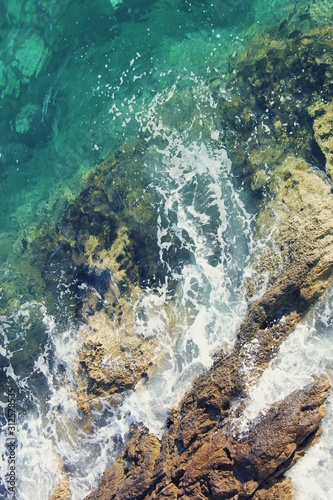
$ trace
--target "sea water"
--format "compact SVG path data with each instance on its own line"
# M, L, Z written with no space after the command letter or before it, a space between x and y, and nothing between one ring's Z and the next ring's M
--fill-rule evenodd
M5 498L48 499L62 479L66 477L74 500L83 498L97 485L103 471L118 457L128 439L131 423L142 422L159 437L163 432L168 409L177 404L196 375L212 366L212 354L220 348L231 350L239 324L246 314L245 281L251 274L251 259L258 249L254 240L255 212L241 179L233 177L230 161L221 141L215 101L208 81L218 78L222 86L248 40L258 31L285 17L294 9L294 2L228 1L94 1L63 0L8 2L1 3L1 30L0 85L2 121L0 143L1 268L3 285L10 303L1 317L2 394L1 473L0 493ZM131 305L135 313L137 333L157 339L161 355L159 364L149 381L142 380L116 407L103 398L88 417L79 410L75 400L77 356L82 340L69 299L70 285L57 274L57 305L49 311L44 299L25 286L25 269L19 266L25 243L45 218L61 219L66 203L72 201L97 163L143 137L147 146L141 163L159 202L154 206L160 265L166 269L166 279L152 290L147 287L141 297ZM252 388L248 417L307 381L310 373L316 375L331 369L332 360L329 335L332 325L329 293L284 345L257 388ZM300 498L328 498L332 489L328 417L323 424L324 437L291 472ZM15 494L9 491L8 404L10 392L15 389ZM172 306L173 322L165 313ZM326 412L330 416L330 400Z

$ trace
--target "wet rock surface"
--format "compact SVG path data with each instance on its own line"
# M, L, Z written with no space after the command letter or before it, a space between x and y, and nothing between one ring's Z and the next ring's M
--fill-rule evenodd
M149 188L150 178L144 173L142 155L142 144L138 142L127 149L124 147L107 161L97 166L92 174L87 177L82 192L68 203L61 220L46 219L30 232L22 231L8 244L13 244L14 250L11 255L10 268L1 283L0 311L10 319L20 317L25 329L25 338L17 337L14 320L12 331L8 329L8 341L6 347L14 352L10 360L19 374L24 368L27 373L33 370L34 363L42 351L47 340L47 333L42 318L44 313L54 314L60 310L59 323L67 324L69 317L80 329L81 343L77 358L77 399L80 409L87 412L91 404L98 402L98 397L107 395L112 403L119 403L123 392L131 389L153 369L157 343L152 335L146 337L136 332L134 327L135 315L147 287L152 288L163 276L163 269L158 268L158 249L156 239L156 214L150 207L156 203L155 192ZM9 361L0 354L0 366L9 366ZM42 297L45 306L35 302L36 297ZM29 311L30 316L29 323L24 318ZM13 296L19 296L22 301L14 300ZM27 311L20 312L21 307L26 307Z
M323 403L328 394L329 384L323 380L316 381L270 407L266 414L259 416L243 435L238 427L249 384L257 380L284 340L331 282L333 262L333 210L331 157L332 53L332 27L315 25L308 11L295 13L270 31L254 37L228 86L228 99L220 102L221 124L235 173L252 191L258 207L257 238L265 242L265 250L255 264L256 273L248 283L249 311L240 328L235 346L230 353L219 352L211 369L197 379L180 404L179 411L172 411L167 423L168 429L159 442L144 428L136 429L122 456L104 475L98 488L86 498L131 499L190 499L293 498L291 483L283 478L283 473L299 458L315 437L324 414Z
M232 425L230 420L224 420L222 416L226 411L224 407L215 405L215 416L210 412L209 404L205 406L200 402L195 402L190 412L183 403L179 413L162 439L161 443L144 428L133 432L133 437L120 458L103 476L99 488L87 497L89 500L106 498L111 499L177 499L196 498L205 499L250 498L256 492L255 498L272 498L277 492L284 491L285 497L290 499L288 483L274 483L268 490L265 482L281 475L293 462L296 456L304 451L314 437L324 413L323 404L328 392L328 384L324 381L319 381L291 394L282 401L271 406L267 413L257 418L246 433L239 433L236 425ZM196 389L188 395L196 399ZM206 374L203 378L212 376Z

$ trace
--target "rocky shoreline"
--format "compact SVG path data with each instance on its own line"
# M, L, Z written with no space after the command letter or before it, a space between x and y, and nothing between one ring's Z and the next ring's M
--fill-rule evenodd
M238 431L237 423L245 404L248 384L257 379L278 350L280 345L323 293L331 280L333 265L332 127L333 93L332 75L333 29L326 25L318 26L309 13L303 11L252 40L227 88L228 99L220 101L221 127L235 173L252 191L258 207L257 238L266 241L265 250L259 257L255 266L257 273L248 284L249 302L253 298L246 318L240 327L236 343L231 353L218 352L211 369L198 378L183 399L178 410L171 411L166 431L160 441L143 426L132 428L132 437L120 458L105 472L99 486L87 499L201 499L254 498L258 499L293 498L291 482L283 476L320 433L319 424L324 415L323 404L328 394L329 384L324 380L318 380L273 405L253 422L244 436ZM220 85L218 81L211 81L214 92L219 95ZM259 300L253 299L264 289Z
M145 71L140 75L128 73L137 84L121 89L113 106L130 104L127 115L111 128L111 83L103 99L97 91L108 79L109 67L103 63L91 104L100 99L99 108L86 106L82 74L89 66L76 57L77 79L67 85L73 70L61 57L83 43L94 19L96 47L105 54L116 52L114 63L120 76L122 64L116 45L128 38L133 47L141 37L141 29L158 18L162 4L146 19L132 18L125 2L111 1L113 36L101 1L98 9L86 1L83 23L72 23L81 7L67 0L6 2L2 41L5 57L0 63L0 96L2 103L5 144L0 151L0 162L6 174L2 180L21 179L23 194L30 175L35 187L13 215L15 192L5 211L14 223L1 233L0 258L4 265L0 285L0 307L4 328L4 345L0 355L0 379L3 387L14 372L13 383L39 375L37 364L50 353L50 368L53 362L51 321L57 320L55 336L67 328L76 341L70 367L61 359L54 375L54 387L63 384L78 416L73 424L83 436L94 438L94 417L106 399L111 418L138 384L146 388L165 361L163 339L146 330L147 317L163 318L161 331L176 340L187 330L179 320L176 301L182 268L195 260L192 253L195 243L185 230L180 238L163 225L163 195L153 184L153 166L170 153L168 132L181 136L183 150L200 136L205 146L224 152L231 161L232 186L242 189L254 210L256 249L246 287L247 312L232 346L213 353L212 367L196 379L177 407L170 409L163 436L159 438L141 423L132 426L130 434L120 435L116 453L124 452L102 476L99 486L86 498L123 500L182 499L291 499L296 495L291 480L284 475L320 436L320 425L325 413L325 400L332 395L330 372L325 379L312 375L312 382L275 403L251 422L244 422L249 392L278 353L281 346L332 284L333 256L333 50L332 6L325 0L306 5L301 2L284 6L274 0L268 8L263 0L251 3L245 27L236 27L244 38L229 45L241 2L232 2L221 18L221 34L207 26L203 32L161 37L165 46L145 62L138 48L126 71ZM57 456L52 487L63 478L50 500L70 500L74 494L70 476L75 466L51 441ZM40 372L40 380L32 385L46 412L52 391ZM209 264L213 267L240 258L215 247ZM170 80L159 86L155 81L155 61L159 68L170 67ZM135 108L121 93L133 88L139 97ZM212 52L208 69L204 55L195 56L201 45ZM95 41L85 55L95 69ZM190 307L184 324L192 325L196 301ZM161 284L166 284L168 299L158 302ZM145 309L142 305L144 296L158 300ZM226 6L224 1L211 5L217 13ZM60 403L53 421L66 413ZM146 15L154 2L137 8ZM215 232L214 221L199 229ZM185 346L182 355L198 360ZM95 82L92 75L85 84L88 91ZM191 65L181 73L182 60ZM153 87L141 97L141 87ZM91 491L90 476L83 491ZM49 188L49 202L41 201ZM196 5L198 19L202 16L200 5ZM83 106L68 105L82 99ZM173 74L178 78L170 91ZM232 288L238 288L231 273ZM102 30L99 19L107 19ZM169 54L169 66L162 61ZM164 232L157 242L157 231ZM230 21L230 31L223 26Z

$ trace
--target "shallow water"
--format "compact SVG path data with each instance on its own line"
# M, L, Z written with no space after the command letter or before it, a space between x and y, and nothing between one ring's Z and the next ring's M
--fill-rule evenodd
M143 422L153 433L162 434L168 409L178 402L197 374L210 367L215 349L232 347L237 328L246 313L245 282L251 274L251 259L258 249L254 240L255 212L249 195L232 173L230 161L221 141L215 101L209 82L218 76L220 84L234 68L238 56L255 33L289 16L295 6L294 2L233 1L119 1L99 0L94 2L70 0L6 2L1 5L0 72L1 122L0 137L0 264L2 276L1 317L2 425L6 425L7 392L13 387L16 395L16 499L49 498L63 477L67 477L74 500L83 498L96 486L103 471L121 453L132 422ZM74 307L70 287L60 270L54 270L55 303L51 308L46 297L36 295L39 288L25 283L30 271L24 262L24 251L43 220L61 219L66 203L72 201L97 163L134 143L139 137L147 146L138 162L149 189L156 194L156 227L149 229L155 233L159 251L159 264L165 271L166 281L147 289L131 306L135 313L137 333L158 339L160 362L153 376L128 393L117 408L102 400L89 418L79 410L75 400L76 378L76 359L82 340L74 315ZM330 294L281 349L281 355L252 394L248 415L307 381L308 374L331 370L330 343ZM324 439L291 472L301 499L327 498L332 490L330 478L332 446ZM0 445L3 458L0 493L10 498L8 475L8 434L1 432ZM136 184L129 171L121 172L129 186ZM323 316L319 333L314 334L314 322L318 323L318 314ZM304 491L305 477L312 466L313 472ZM323 425L324 436L329 435L329 418ZM301 342L302 355L295 357L295 344L299 351ZM294 373L287 384L284 373ZM320 14L320 2L314 2ZM172 319L166 312L172 308Z

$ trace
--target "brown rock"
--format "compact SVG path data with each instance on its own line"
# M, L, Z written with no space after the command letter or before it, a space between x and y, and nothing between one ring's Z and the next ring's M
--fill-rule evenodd
M253 497L254 500L293 500L293 491L291 482L291 478L282 478L281 480L274 483L270 482L264 487L256 491Z
M190 440L184 438L185 428L188 424L188 412L165 433L161 443L145 429L135 431L133 437L120 458L103 476L99 488L88 496L89 500L106 498L110 500L151 499L207 499L248 498L258 490L257 499L271 498L274 491L284 491L286 496L289 489L286 484L272 483L268 490L266 482L280 476L291 464L296 451L315 433L324 414L323 404L328 394L329 385L326 381L320 380L292 393L283 400L271 406L269 410L255 419L246 435L240 434L232 418L222 425L219 421L212 422L203 411L192 412L191 426L202 431L197 434L192 431ZM210 424L204 426L205 418Z
M65 477L56 489L50 498L50 500L71 500L72 496L69 490L67 477L66 479Z
M160 450L160 444L157 438L149 433L146 428L132 428L133 436L122 455L113 466L104 473L101 481L99 490L89 495L86 499L98 499L137 500L146 496L150 488L153 471L155 462Z

